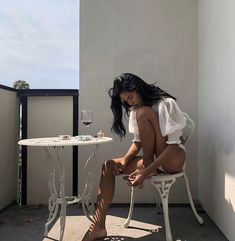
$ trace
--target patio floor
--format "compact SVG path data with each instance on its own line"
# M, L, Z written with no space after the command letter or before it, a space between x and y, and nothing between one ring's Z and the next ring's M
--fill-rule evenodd
M15 206L5 211L0 214L0 241L45 241L58 240L59 236L59 223L58 219L51 229L47 238L44 237L44 224L48 216L48 212L46 207L40 205L38 206L24 206L26 207ZM108 237L103 240L109 241L129 241L133 240L146 241L165 241L164 224L163 215L161 214L156 215L155 208L153 207L135 207L134 212L133 219L130 224L132 226L127 229L123 228L123 223L128 212L128 207L110 207L107 218L107 223ZM169 211L170 215L170 221L172 229L172 233L174 240L187 241L228 241L218 228L211 220L205 212L201 211L200 214L204 220L204 225L199 225L192 212L189 207L170 207ZM81 209L78 205L68 206L64 241L81 241L82 237L89 225L89 221L82 213Z

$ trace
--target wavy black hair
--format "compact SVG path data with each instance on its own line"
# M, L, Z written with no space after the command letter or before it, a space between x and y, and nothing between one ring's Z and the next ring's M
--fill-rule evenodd
M124 91L136 91L139 93L142 100L145 106L151 106L158 102L161 99L165 97L168 98L172 98L175 100L177 99L153 84L149 84L144 81L139 77L131 73L124 73L114 79L113 86L108 92L111 99L111 103L110 107L112 111L114 116L113 123L111 129L116 134L121 138L125 137L126 130L122 120L123 114L123 107L126 114L129 115L130 107L127 103L122 101L120 97L120 93Z

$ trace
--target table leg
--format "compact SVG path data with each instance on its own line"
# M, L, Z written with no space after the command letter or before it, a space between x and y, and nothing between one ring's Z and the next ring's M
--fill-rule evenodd
M66 205L65 188L65 171L62 158L61 149L63 147L57 147L57 156L59 165L60 177L60 202L61 206L60 215L60 239L58 240L62 241L63 239L64 232L66 219Z
M95 208L94 202L91 195L92 191L92 168L93 170L95 165L89 166L91 159L96 159L95 155L99 145L97 144L94 151L92 153L88 158L85 163L85 177L86 175L85 185L81 196L78 197L71 202L67 202L65 194L65 171L63 163L63 160L61 152L62 146L56 146L57 162L53 159L49 151L48 147L44 148L46 155L46 162L49 170L51 170L49 174L49 187L50 195L48 203L49 215L48 221L45 225L45 236L49 235L48 234L49 225L55 220L59 211L59 205L61 205L60 214L60 236L59 241L63 240L66 218L66 210L67 204L78 202L81 202L84 213L91 222L94 219L92 218ZM59 176L60 187L59 196L57 191L55 182L56 176L56 164L59 168L58 178ZM49 161L52 167L53 168L49 168Z
M93 168L89 167L90 162L92 159L96 159L95 154L96 156L96 152L99 146L100 145L96 145L95 148L95 149L91 155L88 158L85 163L85 175L86 177L85 184L81 197L82 197L81 200L83 211L84 213L90 221L93 221L93 219L91 216L93 215L95 208L94 202L91 195L93 186L92 183L92 169ZM94 165L91 166L94 168Z
M56 173L54 160L53 159L47 147L44 147L44 150L46 154L46 159L45 159L48 170L52 170L49 173L49 181L48 181L50 196L48 202L49 216L47 221L45 225L45 231L44 233L46 237L48 234L49 229L49 225L54 221L57 215L59 205L57 201L58 195L56 188L55 181L55 173ZM52 167L51 169L49 166L49 161Z
M44 149L46 153L46 161L48 169L49 170L50 170L49 165L49 161L52 167L51 170L49 174L49 186L50 196L48 202L49 216L46 224L45 225L45 236L47 236L48 235L49 227L57 217L59 210L59 205L61 205L60 214L60 237L59 241L62 241L64 233L66 217L66 207L65 186L65 171L64 169L62 157L61 150L62 147L56 147L57 160L58 160L59 173L58 173L60 185L60 189L59 196L56 187L55 181L56 175L56 164L49 151L48 147L45 147Z

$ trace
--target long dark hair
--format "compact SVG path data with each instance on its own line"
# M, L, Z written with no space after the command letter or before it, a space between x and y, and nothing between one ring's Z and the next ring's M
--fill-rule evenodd
M125 136L126 132L125 126L122 121L123 113L123 107L125 111L129 116L130 107L127 103L122 101L119 94L123 91L136 91L139 93L142 100L145 106L151 106L158 102L161 99L165 97L168 98L172 98L175 100L177 99L153 84L149 84L144 81L139 77L131 73L124 73L114 79L113 86L108 92L111 99L111 104L110 106L114 116L113 123L111 129L114 132L121 138Z

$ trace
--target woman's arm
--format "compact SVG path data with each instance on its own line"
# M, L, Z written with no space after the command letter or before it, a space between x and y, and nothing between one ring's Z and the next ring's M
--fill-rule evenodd
M133 158L138 154L141 148L141 143L139 142L133 142L127 152L123 159L123 160L125 163L125 165Z
M116 164L115 173L115 175L118 175L123 174L123 169L125 168L129 161L130 161L137 155L141 148L141 143L139 142L133 142L129 148L126 154L120 162Z
M143 169L134 171L133 173L128 176L129 185L137 186L142 185L145 179L153 174L157 168L163 164L167 159L172 158L172 154L174 154L174 148L179 144L169 144L171 145L167 145L166 147L156 159L148 166Z

